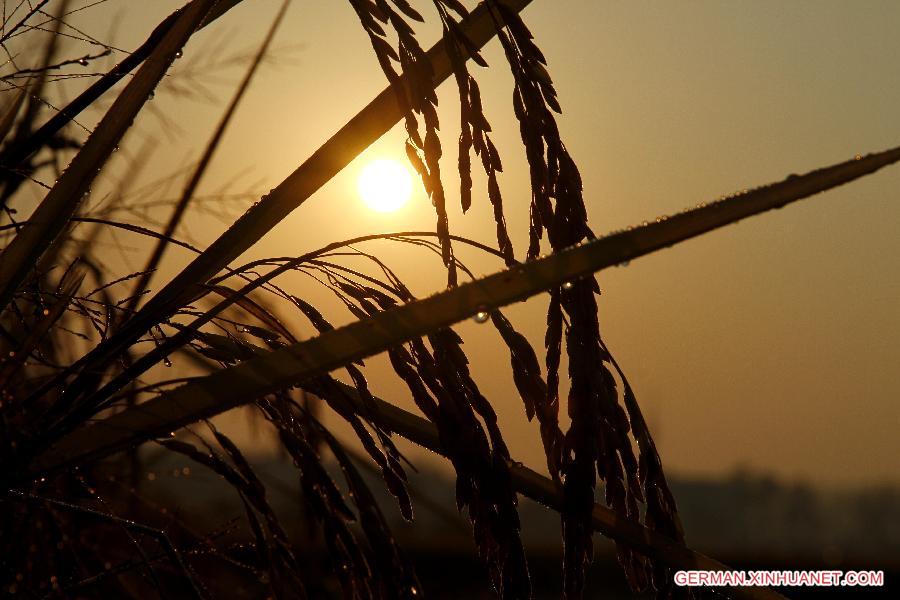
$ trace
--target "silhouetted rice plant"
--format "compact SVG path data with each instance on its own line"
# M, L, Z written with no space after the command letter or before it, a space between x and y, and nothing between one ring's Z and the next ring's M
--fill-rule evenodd
M484 0L470 9L459 0L433 0L443 39L426 52L414 29L425 17L406 0L349 0L390 84L293 173L254 204L205 249L175 237L185 213L205 207L196 190L285 12L285 1L197 163L167 179L186 182L174 199L154 197L123 182L108 200L90 207L83 200L193 32L224 16L238 1L193 0L151 30L145 43L128 55L93 40L94 52L65 57L60 41L70 5L46 0L5 12L1 43L27 49L0 75L0 181L4 214L0 260L0 466L3 470L0 577L7 592L40 597L106 597L159 595L171 597L304 597L306 589L331 578L348 598L415 598L426 594L353 459L358 450L344 446L323 423L322 410L346 422L407 520L414 520L414 507L397 435L446 456L456 472L456 501L471 523L475 546L499 598L529 598L532 588L516 504L524 494L561 513L565 597L581 598L596 531L615 540L623 572L634 591L653 590L660 597L691 595L671 582L672 569L725 569L724 565L688 549L657 451L629 382L599 333L595 272L845 183L900 160L900 149L872 154L716 201L650 224L597 238L588 224L580 176L555 123L562 110L544 57L519 13L528 0ZM406 152L435 207L436 231L375 233L290 257L233 262L399 120L407 131ZM469 63L486 67L479 48L496 35L514 78L513 111L518 120L531 183L529 245L520 261L509 237L497 175L503 168ZM550 479L514 462L492 405L472 376L455 323L473 317L491 324L508 349L515 388L545 450ZM142 463L134 450L143 443L178 454L225 479L244 508L244 520L209 532L141 494ZM269 424L299 473L298 508L321 534L317 541L290 533L268 499L268 488L240 448L208 420L215 415L245 404ZM471 152L482 165L496 228L496 249L452 234L446 207L452 196L442 183L435 87L452 75L459 91L461 118L458 152L459 200L464 213L472 204ZM448 273L448 290L418 300L388 263L367 249L377 239L439 256ZM363 358L385 352L395 373L408 388L422 416L399 409L369 389ZM135 272L111 272L99 255L101 232L115 232L152 239L152 249ZM539 354L500 309L507 304L546 292L549 298L545 347ZM120 63L89 78L73 101L47 111L47 84L63 80L69 65L98 64L111 53ZM335 328L320 305L279 281L291 272L328 291L357 320ZM479 280L454 255L461 244L497 258L506 269ZM150 289L171 245L195 254L193 261L157 289ZM104 93L116 95L101 121L86 135L72 125L83 111L103 106ZM152 369L178 355L190 360L190 375L167 380ZM318 333L306 340L275 313L286 309ZM570 393L560 399L562 352L568 353ZM767 589L744 588L729 595L752 598L779 597ZM318 550L329 556L325 570L306 566ZM145 218L160 204L171 209L164 222ZM325 465L326 452L338 462L340 481ZM572 422L564 432L557 417L564 405ZM553 253L539 258L545 234ZM76 226L90 228L87 237L75 237ZM41 189L37 203L24 192ZM594 502L601 481L606 495Z

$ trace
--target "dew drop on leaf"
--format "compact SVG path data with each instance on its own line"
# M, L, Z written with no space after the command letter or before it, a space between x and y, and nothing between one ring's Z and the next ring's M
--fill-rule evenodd
M490 313L487 307L481 306L483 307L479 307L473 317L473 320L477 323L482 324L487 322L490 317Z

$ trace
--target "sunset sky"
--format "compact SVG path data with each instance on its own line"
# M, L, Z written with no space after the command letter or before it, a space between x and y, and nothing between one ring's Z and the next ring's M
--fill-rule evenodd
M603 336L632 382L669 473L716 476L744 467L827 485L900 481L900 168L895 167L839 189L598 274ZM595 0L535 0L522 14L547 57L564 112L558 119L564 140L582 171L591 226L600 234L655 218L719 196L900 144L899 4L895 2L694 2L660 3ZM386 85L370 45L348 1L294 0L275 41L276 64L261 70L204 182L207 193L238 177L235 189L264 192L281 181ZM196 70L178 85L213 90L215 102L187 99L159 90L153 106L183 130L163 132L165 121L145 114L122 151L136 153L142 137L153 136L159 145L148 174L159 175L200 154L244 67L204 73L197 66L214 56L256 49L279 5L276 0L246 0L218 22L196 36L170 74ZM244 258L297 255L332 241L367 233L434 229L434 211L417 181L410 204L395 213L376 213L360 201L356 180L365 166L379 157L404 160L404 132L398 125L272 232ZM501 182L510 232L519 259L526 247L529 193L527 169L511 104L512 80L496 40L483 51L491 69L473 68L505 167ZM469 322L459 326L478 382L499 413L513 457L535 468L545 468L536 424L527 424L509 372L508 359L495 330ZM452 232L495 245L493 222L482 179L475 177L473 209L460 213L455 170L459 115L457 92L452 81L439 88L445 173ZM180 2L169 0L137 4L116 0L84 13L81 24L102 40L114 29L116 45L132 49ZM365 247L380 252L420 296L441 290L447 280L437 257L384 244ZM540 351L547 298L543 294L506 312ZM405 388L377 357L367 362L374 392L400 406L413 407ZM186 229L198 242L212 242L226 225L197 214ZM430 22L419 30L422 46L429 47L439 36L430 2L413 1ZM497 271L501 262L461 249L461 259L480 274ZM298 296L325 299L306 279L286 278L283 285ZM352 317L331 301L326 312L337 323ZM171 252L171 269L187 263L188 255Z

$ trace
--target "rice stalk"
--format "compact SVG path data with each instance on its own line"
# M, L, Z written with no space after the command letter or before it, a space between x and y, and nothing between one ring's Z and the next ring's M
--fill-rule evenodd
M481 311L489 311L532 296L546 290L664 248L768 210L775 209L854 180L900 161L900 146L796 176L729 198L719 200L632 230L615 233L390 310L315 337L248 360L195 381L129 410L73 432L30 466L36 472L123 449L293 385L309 377L324 373L468 318ZM271 273L253 283L257 288Z
M234 105L234 101L162 234L107 218L115 212L75 218L78 202L53 189L30 223L12 222L0 231L37 263L11 272L1 343L22 353L1 364L4 482L36 490L45 484L63 494L87 488L91 498L103 502L79 474L94 470L97 459L123 449L132 451L131 477L140 472L136 446L234 406L252 403L274 427L283 448L297 465L306 509L325 534L326 549L347 597L408 597L416 594L415 574L406 567L373 500L336 439L291 395L292 386L318 397L350 425L407 519L413 515L401 457L391 438L393 431L440 451L455 467L457 506L469 514L477 550L501 599L530 597L530 578L520 537L516 494L523 491L558 510L563 519L565 596L581 596L595 529L614 538L631 589L655 588L662 597L673 592L670 568L725 567L687 550L659 457L630 385L600 337L593 272L851 180L900 159L896 149L830 167L598 240L588 227L578 171L559 137L554 114L562 111L543 56L511 2L485 0L471 15L458 0L434 0L445 35L426 56L409 23L423 18L406 0L352 0L391 87L204 252L174 238L172 234ZM437 242L407 234L370 235L362 239L389 239L419 246L442 257L453 285L457 268L472 275L453 254L439 167L435 86L452 71L459 89L462 115L459 166L463 210L471 204L470 150L482 159L497 228L498 249L486 249L513 268L424 300L416 300L395 273L377 257L341 241L300 257L269 258L232 269L228 264L399 119L406 123L408 156L421 175L438 214ZM545 232L555 255L521 265L512 256L496 175L502 168L467 60L482 64L478 48L493 35L499 36L515 80L514 104L532 180L529 258L535 259ZM167 450L182 453L223 476L239 495L256 548L246 564L275 597L302 593L299 552L266 499L266 489L238 447L220 432L212 431L221 452L200 438L208 452L179 440L157 439ZM514 382L529 420L537 416L551 480L518 466L509 455L494 409L472 378L459 336L447 326L473 315L479 323L491 320L509 349ZM157 239L157 253L142 272L107 276L97 248L99 226L86 241L64 234L67 224L81 221ZM502 314L498 307L549 290L546 382L533 347ZM377 400L365 379L362 358L383 351L429 422ZM359 321L336 330L317 307L279 287L275 278L291 270L327 288ZM128 322L164 249L170 242L198 253L198 258ZM191 380L141 381L142 374L177 350L213 374ZM291 304L320 334L301 344L264 301L250 294L260 289ZM559 429L559 365L564 340L570 361L572 427L565 434ZM101 341L88 355L72 352L62 341L70 313ZM1 524L6 554L42 535L8 514ZM324 443L337 456L350 491L347 501L324 469L319 449ZM96 283L89 292L78 291L83 276L72 267L54 284L56 263L71 264L70 243ZM150 35L157 54L188 13L179 11ZM94 134L73 164L103 166L103 145ZM48 214L54 197L59 221L29 242L24 234ZM34 115L19 120L23 140L4 149L14 153L41 140L30 133ZM164 593L155 558L131 538L159 592ZM340 264L348 256L364 257L379 276ZM38 569L27 566L30 585L57 569L50 561ZM114 287L133 281L140 292L117 301ZM67 568L72 581L96 580L77 565ZM598 476L605 483L606 507L594 503ZM205 21L240 0L227 0L209 8ZM339 383L328 372L345 368L353 386ZM399 38L396 52L385 37L390 26ZM62 61L45 59L39 77ZM140 79L159 57L154 54L134 79ZM624 389L621 399L612 373L618 372ZM82 184L65 174L70 193ZM137 357L138 343L152 344L150 350ZM234 276L246 282L240 289L226 282ZM746 597L765 597L767 590L749 590ZM152 401L136 404L143 394L158 394ZM358 518L363 536L347 526ZM132 81L117 103L136 89Z
M103 370L120 353L156 324L166 319L172 312L189 301L198 283L208 281L307 199L373 142L388 131L402 116L393 85L383 91L286 179L251 208L200 255L180 272L110 338L86 355L65 374L80 369L96 372ZM481 47L497 32L486 5L481 4L460 26L474 46ZM426 53L434 75L432 83L435 87L453 72L445 45L441 40ZM77 378L68 385L69 396L76 396L83 391L84 381ZM516 13L529 4L531 0L503 0Z
M637 523L623 518L612 510L599 504L593 504L592 523L598 531L612 539L626 543L641 552L660 560L675 569L726 570L731 568ZM429 421L376 397L376 418L387 426L412 442L443 456L447 454L441 443L437 428ZM563 511L563 493L560 485L517 462L510 460L509 468L514 487L520 493L554 510ZM779 593L766 588L735 588L728 591L730 597L752 600L772 600L784 598ZM336 382L361 412L365 410L364 401L354 387ZM184 452L185 446L180 442L162 439L161 443L174 450ZM227 475L237 481L242 488L248 485L236 475ZM207 460L194 453L189 453L200 460ZM222 466L215 469L219 471L227 468Z

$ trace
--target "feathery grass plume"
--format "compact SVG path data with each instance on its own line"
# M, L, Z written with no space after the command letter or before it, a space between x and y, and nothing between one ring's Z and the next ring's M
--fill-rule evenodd
M176 11L158 24L144 43L132 52L65 106L60 109L35 131L14 144L6 144L0 151L0 168L12 169L18 167L22 161L33 155L50 142L66 125L70 123L83 111L94 104L108 91L151 55L154 50L179 16L180 11ZM200 26L205 27L239 3L241 0L220 0L207 14ZM64 22L58 18L54 23L58 26ZM27 88L28 82L21 89Z
M43 106L42 97L47 81L48 74L58 50L61 21L57 19L53 26L52 33L47 39L43 47L38 66L29 70L24 85L19 88L20 92L26 92L27 100L22 115L8 139L4 134L4 148L13 147L25 144L32 136L33 128ZM35 169L35 164L6 164L0 161L0 182L2 186L0 193L0 207L6 208L8 200L12 197L24 182L29 180ZM18 29L37 13L30 10L12 29ZM18 107L18 102L13 102L14 110L10 111L11 119L8 127L11 129ZM68 5L67 1L58 6L58 12L62 15Z
M284 0L264 39L229 104L193 173L169 218L161 237L148 260L140 278L135 284L132 294L132 299L126 309L126 314L133 312L141 296L147 288L163 256L168 244L167 239L173 235L186 211L188 204L193 196L241 100L246 92L278 29L289 5L290 0Z
M6 307L36 261L64 229L77 209L96 176L174 59L176 54L191 36L215 0L194 0L183 11L146 62L122 93L72 162L29 219L29 223L0 254L0 308Z

